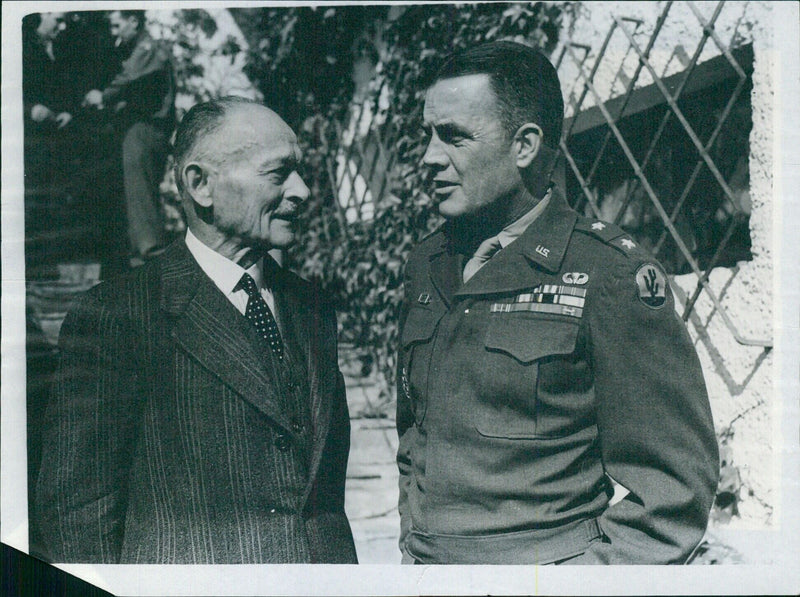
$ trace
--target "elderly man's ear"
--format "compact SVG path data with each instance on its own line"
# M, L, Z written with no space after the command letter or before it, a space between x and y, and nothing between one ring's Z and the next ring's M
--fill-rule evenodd
M183 169L182 174L184 181L184 186L187 192L198 205L207 208L213 206L213 201L209 179L209 169L200 163L189 163Z
M524 123L516 132L513 140L517 155L516 162L519 169L526 169L532 164L539 153L542 146L543 134L541 128L537 125L533 123Z

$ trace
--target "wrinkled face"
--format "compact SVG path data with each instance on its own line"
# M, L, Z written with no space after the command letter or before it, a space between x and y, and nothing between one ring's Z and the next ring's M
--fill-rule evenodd
M501 123L494 93L490 86L489 76L483 73L439 80L427 91L423 114L423 128L430 137L422 163L432 172L439 212L447 219L478 215L484 210L490 210L497 201L518 191L522 183L516 164L512 141Z
M110 33L114 37L117 46L131 42L137 36L138 30L138 22L137 18L132 16L127 18L123 17L119 11L114 11L108 17Z
M55 12L53 13L45 13L41 14L41 19L36 31L40 38L44 40L53 40L58 36L60 32L64 30L66 26L65 19L65 13L61 12Z
M215 156L209 174L210 190L213 202L214 226L228 238L236 239L246 246L259 246L271 248L286 248L295 241L297 216L300 206L309 197L309 190L297 172L301 154L295 134L274 112L257 105L246 105L233 108L225 118L225 123L207 139L206 154Z

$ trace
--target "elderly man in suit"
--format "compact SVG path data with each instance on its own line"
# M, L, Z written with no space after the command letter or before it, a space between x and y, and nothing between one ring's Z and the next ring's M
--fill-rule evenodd
M69 314L60 333L61 362L46 422L43 462L38 482L36 514L52 560L62 562L214 564L250 563L357 562L350 526L343 510L346 463L349 449L349 422L342 377L337 365L335 315L313 286L278 265L266 251L285 248L294 242L298 210L310 192L296 171L301 157L295 134L273 111L246 99L225 98L197 105L184 116L175 140L176 175L188 223L187 237L172 244L164 254L123 277L103 282L87 294Z

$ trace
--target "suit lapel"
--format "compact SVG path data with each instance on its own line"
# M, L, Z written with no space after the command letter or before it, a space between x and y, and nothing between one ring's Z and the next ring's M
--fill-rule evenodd
M162 308L175 318L171 334L176 343L222 381L247 400L260 411L287 430L291 429L290 424L280 406L275 380L253 347L247 322L222 294L196 263L183 242L179 241L170 250L170 254L165 256L165 264L162 270Z

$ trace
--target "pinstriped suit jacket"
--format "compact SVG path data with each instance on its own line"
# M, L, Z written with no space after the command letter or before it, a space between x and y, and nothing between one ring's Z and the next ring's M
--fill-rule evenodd
M335 316L309 284L283 269L274 282L276 302L285 331L304 358L309 377L311 454L302 467L291 459L300 458L298 430L280 407L280 389L262 352L255 350L251 326L203 273L181 239L160 257L126 276L100 284L84 296L66 318L60 336L61 360L44 428L43 461L37 486L35 516L52 561L111 563L219 563L304 562L356 563L351 529L344 513L344 484L349 445L349 422L342 377L337 364Z

